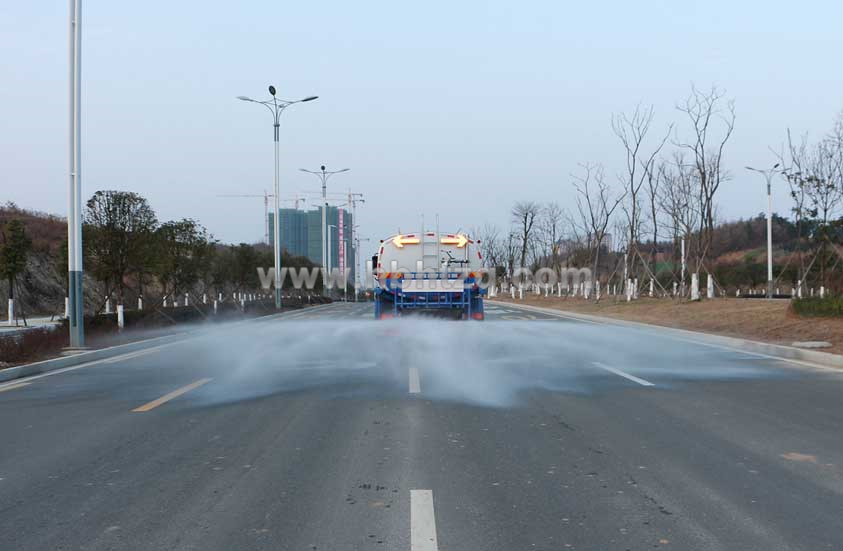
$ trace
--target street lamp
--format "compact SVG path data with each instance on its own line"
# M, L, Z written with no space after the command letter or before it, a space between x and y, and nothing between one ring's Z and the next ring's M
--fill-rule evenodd
M237 96L238 100L260 104L265 106L273 116L274 130L274 226L273 230L274 242L274 255L275 305L276 309L281 309L281 294L282 290L281 269L280 230L280 222L279 218L280 210L279 199L280 195L279 186L279 139L280 117L284 110L291 105L315 100L319 96L309 96L299 100L284 100L276 97L276 89L271 84L268 88L273 99L263 101L255 100L246 96Z
M329 178L335 174L343 173L351 170L347 168L335 171L327 171L325 165L321 165L319 171L314 171L302 168L299 169L300 171L315 175L320 179L322 186L322 200L323 198L321 228L322 266L327 267L326 261L328 257L327 246L327 200L327 182Z
M762 170L747 166L745 168L750 171L756 172L762 174L765 178L766 182L768 203L767 218L767 298L770 299L773 297L773 270L772 247L772 210L771 183L772 177L777 171L780 164L776 163L771 169Z
M358 274L359 268L359 260L358 256L361 242L368 242L371 240L369 238L365 238L355 237L355 243L354 256L355 268L354 266L355 274L355 303L358 299L359 286L360 288L359 281L360 279Z
M70 0L69 35L70 73L69 85L70 105L70 132L69 163L70 167L68 226L68 310L69 342L70 348L80 348L84 346L84 311L83 288L82 238L81 163L81 0Z
M328 225L327 240L328 253L327 260L327 268L325 272L326 277L330 277L332 265L331 252L330 245L331 247L331 228L335 229L338 227L332 224ZM323 290L326 288L323 280Z

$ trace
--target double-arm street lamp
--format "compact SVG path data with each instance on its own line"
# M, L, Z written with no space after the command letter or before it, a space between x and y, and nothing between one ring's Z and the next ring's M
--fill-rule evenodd
M281 309L281 294L282 290L281 269L280 228L280 208L279 199L280 195L279 184L279 140L280 118L284 110L291 105L298 103L307 102L317 99L319 96L311 96L298 100L285 100L276 97L276 89L271 84L268 89L272 97L270 100L259 101L245 96L238 96L237 99L262 105L266 107L272 115L274 126L274 220L273 228L274 254L275 305L276 309Z
M767 298L770 299L773 297L773 268L772 245L772 209L771 186L772 176L778 172L779 163L776 163L771 169L762 170L747 166L745 168L750 171L756 172L762 174L765 178L766 182L768 203L767 218Z
M328 258L329 252L327 249L328 245L327 240L327 215L326 213L328 204L327 201L327 182L329 178L335 174L346 172L350 170L348 167L337 171L327 171L326 166L322 165L318 171L314 171L301 168L299 170L307 173L316 175L320 179L322 187L322 200L323 198L321 227L322 241L321 245L322 247L322 266L326 268L328 267L326 262Z

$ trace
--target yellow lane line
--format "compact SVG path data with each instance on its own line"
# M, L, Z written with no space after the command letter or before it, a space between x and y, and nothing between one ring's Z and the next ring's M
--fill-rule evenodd
M0 388L0 392L3 392L20 388L24 387L29 385L31 383L17 383L19 384L15 384L6 386Z
M204 378L197 381L173 391L157 399L143 405L132 410L132 412L145 412L153 409L169 401L211 381L211 378Z

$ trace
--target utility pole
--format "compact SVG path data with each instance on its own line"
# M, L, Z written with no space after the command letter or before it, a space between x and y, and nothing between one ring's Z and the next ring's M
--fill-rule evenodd
M762 174L765 178L767 191L767 281L767 299L773 299L773 266L772 243L772 208L771 185L772 176L776 173L780 163L776 163L771 169L763 170L757 169L747 166L745 169Z
M354 244L354 250L352 262L354 263L354 278L355 300L356 300L357 287L359 267L358 255L359 244L355 239L356 234L355 229L357 225L356 207L358 202L365 203L365 200L362 193L353 193L349 188L348 195L348 205L350 205L352 212L352 222L350 226L351 232L349 243Z
M70 144L69 153L70 167L68 229L68 300L69 343L71 348L84 348L84 311L83 288L81 180L81 18L82 0L70 0L69 54L70 68L69 80L70 114Z
M326 166L321 164L320 170L316 171L300 168L300 171L315 175L319 178L322 186L322 199L323 201L321 217L321 226L322 268L327 267L328 254L329 256L327 233L328 229L327 220L327 209L328 205L327 198L327 182L332 175L351 171L348 167L337 171L327 171ZM323 293L325 292L325 288L323 284Z
M271 100L260 101L244 96L238 96L237 99L262 105L268 108L273 117L274 139L274 233L274 258L275 308L280 310L282 293L280 235L279 213L280 209L279 200L280 193L279 186L279 148L280 116L286 108L293 104L312 101L318 98L318 96L309 96L299 100L284 100L276 97L276 88L271 84L268 89L272 97Z

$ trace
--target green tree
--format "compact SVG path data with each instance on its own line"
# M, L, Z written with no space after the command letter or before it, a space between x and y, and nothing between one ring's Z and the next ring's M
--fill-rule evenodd
M88 201L85 217L85 233L83 241L88 254L89 270L97 279L104 282L108 293L116 289L119 303L123 302L126 277L132 273L138 274L139 285L142 285L143 273L153 254L152 243L152 236L158 224L156 216L146 199L136 193L108 190L96 192Z
M155 272L166 293L173 295L192 290L205 274L210 272L215 244L203 226L191 218L163 223L156 231L156 251Z
M19 219L12 219L0 227L0 274L9 284L9 300L14 299L14 291L16 280L26 269L27 258L32 246L31 239L27 236L24 225Z

